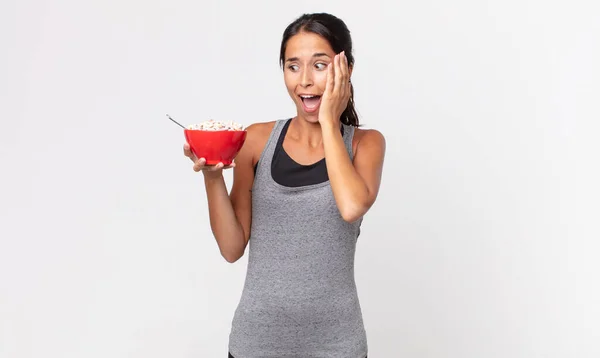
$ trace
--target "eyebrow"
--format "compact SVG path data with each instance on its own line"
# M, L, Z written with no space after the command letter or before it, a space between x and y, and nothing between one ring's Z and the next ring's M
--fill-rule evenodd
M325 53L316 53L312 56L313 58L318 57L329 57L329 55ZM287 59L286 59L285 63L286 62L298 61L300 59L297 57L292 57Z

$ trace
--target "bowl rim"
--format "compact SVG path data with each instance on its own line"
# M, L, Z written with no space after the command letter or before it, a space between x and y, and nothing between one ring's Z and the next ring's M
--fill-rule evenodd
M239 130L228 130L224 129L214 130L210 130L194 129L186 128L183 130L187 131L200 132L247 132L247 129Z

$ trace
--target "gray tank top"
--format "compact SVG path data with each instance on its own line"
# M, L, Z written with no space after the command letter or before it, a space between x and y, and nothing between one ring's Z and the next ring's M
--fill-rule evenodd
M277 120L259 160L252 191L252 223L248 251L248 266L242 295L234 315L229 340L229 351L235 358L364 358L367 354L367 340L354 277L354 261L356 245L362 219L354 223L348 223L343 220L336 205L329 181L298 187L287 187L276 182L271 176L271 163L278 139L286 120ZM344 141L352 159L352 142L354 127L344 125Z

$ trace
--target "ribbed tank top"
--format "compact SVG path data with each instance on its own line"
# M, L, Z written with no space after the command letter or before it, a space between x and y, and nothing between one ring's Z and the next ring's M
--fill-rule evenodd
M248 266L241 298L234 315L229 340L229 350L235 358L364 358L367 354L367 340L354 277L354 262L356 245L362 219L352 223L345 222L339 212L328 180L317 184L292 187L279 184L273 178L271 169L272 159L282 130L288 120L277 120L263 150L256 171L252 192L252 223L248 251ZM344 125L343 137L348 153L352 159L352 142L354 127Z

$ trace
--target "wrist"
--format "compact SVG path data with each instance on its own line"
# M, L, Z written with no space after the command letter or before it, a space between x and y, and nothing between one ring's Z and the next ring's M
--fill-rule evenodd
M221 181L223 178L222 170L219 170L215 171L203 171L204 181L205 179L206 184L212 184L212 183Z
M322 133L325 134L340 132L340 128L341 124L339 121L327 120L328 121L323 121L321 124Z
M332 117L326 116L320 120L320 123L323 130L335 130L339 129L340 125L340 121L332 119Z

